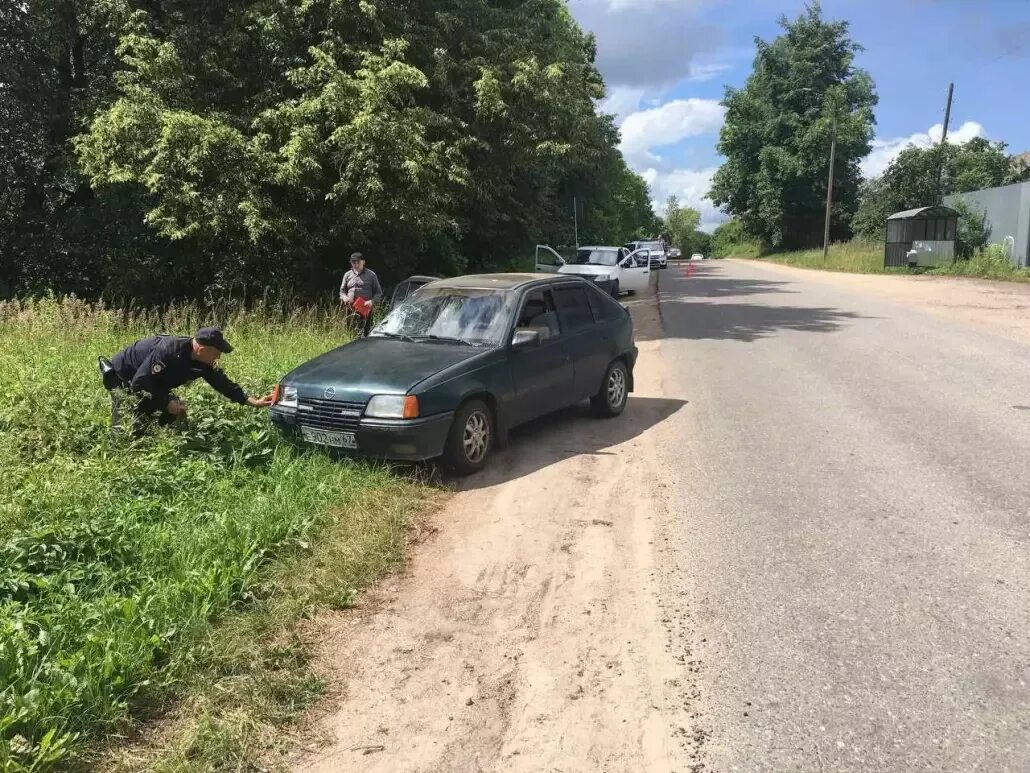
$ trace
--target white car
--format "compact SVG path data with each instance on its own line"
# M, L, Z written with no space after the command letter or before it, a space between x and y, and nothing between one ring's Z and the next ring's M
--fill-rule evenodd
M648 250L650 254L650 262L652 268L667 268L668 257L665 242L661 240L656 240L652 241L634 241L627 244L623 247L631 252L642 250Z
M646 291L649 284L651 267L648 250L638 250L631 252L625 248L610 246L586 246L578 248L573 258L568 261L547 245L536 245L535 267L537 272L575 274L590 278L602 288L616 297L623 292L633 293Z
M668 259L677 259L681 258L681 250L678 248L670 248L668 251Z
M700 253L694 253L693 255L692 253L690 260L693 261L704 260L704 256Z

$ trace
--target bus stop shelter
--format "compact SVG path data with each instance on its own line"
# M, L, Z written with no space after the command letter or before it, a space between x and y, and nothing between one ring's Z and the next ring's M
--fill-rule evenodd
M888 217L886 230L885 267L925 266L930 267L946 264L954 260L958 212L946 206L938 205L897 212Z

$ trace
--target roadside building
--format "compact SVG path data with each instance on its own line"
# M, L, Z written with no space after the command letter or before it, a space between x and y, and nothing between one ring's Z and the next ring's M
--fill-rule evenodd
M948 196L944 198L944 205L953 206L960 201L983 213L990 228L990 243L1005 246L1011 259L1016 266L1023 267L1030 266L1030 183L1025 182Z

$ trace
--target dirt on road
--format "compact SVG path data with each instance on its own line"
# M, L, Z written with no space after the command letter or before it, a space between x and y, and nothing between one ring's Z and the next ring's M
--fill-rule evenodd
M857 291L912 306L944 316L952 320L974 325L1019 342L1030 342L1030 284L955 277L894 275L890 274L854 274L811 270L762 261L747 261L753 265L759 265L770 272L789 275L847 290Z
M658 312L654 298L631 300L641 352L634 391L624 415L611 421L591 418L586 408L567 411L515 432L510 447L496 455L487 471L464 482L448 507L433 518L434 536L416 550L406 570L366 596L358 610L320 619L324 674L339 691L335 704L317 724L326 744L311 747L293 766L302 771L553 771L610 770L687 771L698 761L704 733L693 729L689 655L669 632L669 612L660 607L655 554L665 507L656 428L674 412L688 408L682 400L663 399Z

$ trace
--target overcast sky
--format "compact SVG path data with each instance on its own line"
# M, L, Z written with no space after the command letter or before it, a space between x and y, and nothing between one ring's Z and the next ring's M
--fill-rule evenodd
M724 112L719 104L725 85L742 86L751 70L755 36L770 40L778 34L777 19L782 12L793 18L804 9L804 0L570 0L571 9L581 25L598 37L598 65L608 84L608 96L601 108L618 116L624 154L632 167L645 176L658 203L674 193L702 211L704 225L708 230L724 219L704 197L720 160L715 147ZM1030 104L1026 89L1030 65L1030 0L823 0L824 17L851 21L853 37L866 48L857 62L872 74L880 97L874 149L862 166L866 174L877 174L908 144L926 146L940 137L948 81L956 82L950 136L959 142L980 135L1008 142L1012 152L1030 151Z

